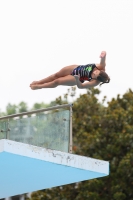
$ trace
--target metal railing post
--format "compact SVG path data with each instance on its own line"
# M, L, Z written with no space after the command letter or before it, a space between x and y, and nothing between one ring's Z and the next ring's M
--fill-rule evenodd
M69 145L69 153L72 153L72 106L70 106L70 132Z

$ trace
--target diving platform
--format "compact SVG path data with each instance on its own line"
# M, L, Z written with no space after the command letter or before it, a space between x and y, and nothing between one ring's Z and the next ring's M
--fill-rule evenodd
M0 199L23 194L29 193L40 190L64 185L102 177L109 175L109 162L92 158L77 155L72 153L72 104L63 104L65 105L54 106L50 108L39 109L34 111L26 112L0 117Z
M69 153L44 148L22 143L17 142L5 139L1 139L0 142L0 198L5 198L11 196L27 193L35 191L59 186L73 183L106 176L109 175L109 162L91 158L77 155Z

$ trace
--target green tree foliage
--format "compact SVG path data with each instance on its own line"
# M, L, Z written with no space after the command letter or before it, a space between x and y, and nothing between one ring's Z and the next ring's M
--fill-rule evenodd
M131 89L127 92L121 97L119 95L115 98L108 102L108 106L103 106L103 104L99 102L97 96L100 91L97 89L87 90L86 94L82 95L74 102L73 109L73 153L86 156L109 161L110 163L110 175L106 177L102 178L85 181L78 183L68 185L40 191L34 192L32 194L31 200L89 200L109 200L107 199L116 200L133 200L133 92ZM58 103L64 102L61 97L58 99ZM102 100L105 101L106 97Z
M27 112L28 112L28 107L26 103L22 101L22 103L21 101L17 107L18 109L18 113Z
M28 112L28 107L26 103L22 101L22 103L21 101L18 105L9 103L8 104L6 107L6 112L1 114L3 115L1 116L5 115L10 115L24 112Z
M24 112L27 112L31 110L34 110L46 108L50 106L50 104L46 104L42 102L40 103L36 103L31 107L33 108L29 109L27 103L23 101L18 104L19 105L8 103L8 105L6 106L6 110L4 114L4 112L1 113L0 111L0 116L5 116L9 115L16 114Z
M6 107L6 115L16 114L17 112L17 107L14 103L13 105L9 103Z
M32 108L32 110L42 109L45 108L49 107L49 104L46 104L42 102L40 103L35 103Z

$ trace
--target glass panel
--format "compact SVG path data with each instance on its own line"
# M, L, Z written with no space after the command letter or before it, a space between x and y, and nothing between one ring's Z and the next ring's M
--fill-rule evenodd
M69 146L69 133L70 127L69 129L70 123L69 116L69 110L58 110L54 111L49 111L37 114L33 116L27 116L27 118L11 119L10 119L8 124L5 125L4 124L5 122L1 123L1 126L4 131L7 127L8 128L11 130L7 134L4 133L1 137L5 137L6 134L7 136L7 140L8 139L16 141L33 145L51 149L59 150L64 152L68 152ZM5 129L4 125L5 126L8 125Z

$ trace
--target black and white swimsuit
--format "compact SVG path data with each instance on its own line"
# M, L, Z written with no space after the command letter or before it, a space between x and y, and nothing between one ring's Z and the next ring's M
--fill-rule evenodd
M71 75L75 76L73 75L80 75L80 81L83 83L86 79L86 81L90 81L92 79L91 75L94 69L95 67L96 69L96 65L94 64L89 64L85 65L80 65L73 70L71 74Z

